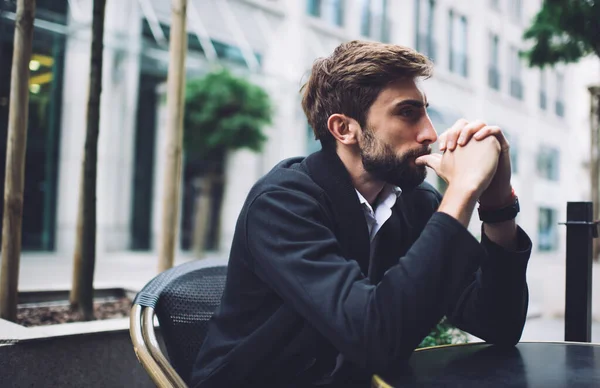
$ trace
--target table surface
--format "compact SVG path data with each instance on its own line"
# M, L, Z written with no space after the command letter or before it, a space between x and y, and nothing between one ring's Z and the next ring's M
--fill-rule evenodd
M398 376L378 376L392 387L527 387L535 388L540 387L559 387L578 388L583 387L600 387L600 344L556 342L523 342L512 348L504 348L482 343L448 346L425 349L414 352L409 362L409 366L399 371Z

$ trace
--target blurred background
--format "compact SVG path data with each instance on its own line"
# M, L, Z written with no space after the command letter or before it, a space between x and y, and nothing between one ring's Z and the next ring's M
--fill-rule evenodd
M299 90L316 58L329 55L339 43L353 39L368 39L410 46L432 58L436 74L423 84L431 106L428 112L439 134L460 118L480 119L503 128L512 145L513 183L523 208L517 220L535 243L529 271L532 318L555 319L564 313L565 228L558 223L565 220L567 201L590 201L590 94L587 87L600 82L600 62L593 55L570 65L561 64L543 69L529 67L518 53L529 48L522 36L541 7L542 0L190 0L188 11L188 52L186 64L188 83L221 66L266 91L272 102L273 119L264 132L266 141L260 152L245 149L224 152L211 177L211 184L206 186L206 161L188 154L184 156L178 256L227 258L239 210L252 184L283 158L308 154L320 148L301 109ZM168 0L108 0L106 14L104 66L98 165L97 264L110 259L155 262L159 244L166 122L166 87L171 10ZM84 139L90 42L91 0L38 0L31 63L29 125L24 195L22 277L27 282L42 282L52 264L69 266L74 248L80 173ZM0 186L4 181L9 89L15 14L13 1L0 0ZM600 322L600 283L594 285L593 316ZM444 184L431 172L427 179L443 192ZM472 232L479 237L479 222L471 223Z

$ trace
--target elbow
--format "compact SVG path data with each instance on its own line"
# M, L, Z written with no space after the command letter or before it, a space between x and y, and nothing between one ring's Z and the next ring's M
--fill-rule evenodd
M505 320L499 320L496 322L502 322L501 324L497 324L489 335L485 338L486 342L499 346L508 347L513 347L520 342L524 328L527 314L527 309L526 309L514 319L509 321Z
M526 285L519 303L514 303L513 308L507 307L501 315L496 316L493 333L486 342L499 346L512 347L519 343L521 339L527 317L528 309L528 289Z
M366 343L361 344L360 349L356 349L351 354L346 354L347 358L361 368L372 374L389 372L390 368L398 367L398 364L408 360L412 352L413 348L409 349L405 346L399 346L398 342L392 336L384 334L386 330L380 330L373 333L365 339Z
M485 341L496 346L503 347L512 347L516 346L519 342L521 338L522 334L522 330L506 330L506 328L503 332L497 333L489 338Z

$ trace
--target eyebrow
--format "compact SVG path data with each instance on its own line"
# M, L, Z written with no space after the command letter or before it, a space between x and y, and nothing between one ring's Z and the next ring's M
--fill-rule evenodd
M405 105L409 105L414 107L421 108L425 107L425 108L429 107L429 103L427 101L423 102L422 100L410 99L405 99L407 100L398 101L400 102L396 103L394 107L395 109Z

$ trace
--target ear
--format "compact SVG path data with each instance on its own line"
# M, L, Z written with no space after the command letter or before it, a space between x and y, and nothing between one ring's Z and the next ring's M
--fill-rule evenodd
M342 114L333 114L328 118L327 125L329 131L335 139L339 142L343 144L348 145L356 144L358 141L358 132L360 127L356 121Z

